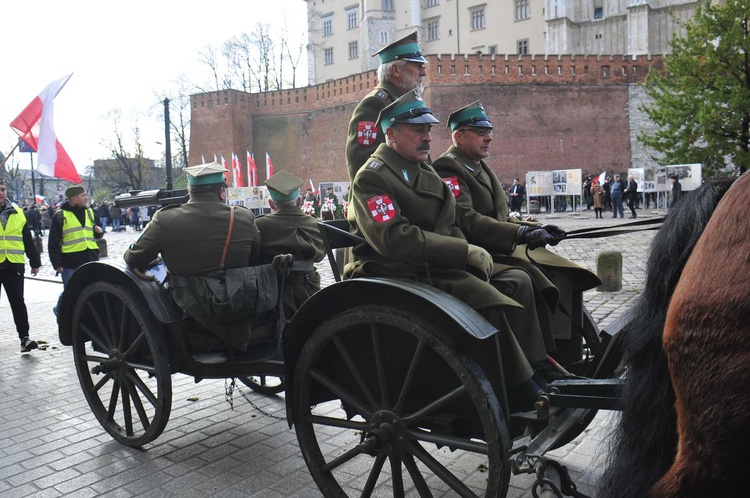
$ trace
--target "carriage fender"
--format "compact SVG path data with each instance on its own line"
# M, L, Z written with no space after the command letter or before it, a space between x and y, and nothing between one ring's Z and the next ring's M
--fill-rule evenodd
M462 301L451 295L432 286L409 280L377 278L355 278L333 284L322 289L309 298L295 314L284 331L283 338L284 362L287 408L291 410L293 378L298 357L308 338L322 323L339 313L361 306L376 304L397 307L415 315L432 317L440 321L449 321L455 324L455 328L477 339L487 339L499 331L478 312Z
M58 321L59 337L62 344L68 346L72 345L72 324L73 312L76 300L86 286L96 281L104 281L126 287L142 297L157 320L162 323L176 322L182 318L182 313L173 302L170 293L155 281L150 281L138 276L123 260L115 260L95 261L84 264L75 271L65 286L58 315Z

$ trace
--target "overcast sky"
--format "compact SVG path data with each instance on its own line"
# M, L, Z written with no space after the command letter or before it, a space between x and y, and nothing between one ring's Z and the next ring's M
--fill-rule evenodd
M129 132L136 118L141 131L141 140L147 157L159 160L163 155L164 130L163 117L157 96L175 87L174 82L183 75L196 83L206 83L207 74L199 61L199 51L208 46L220 47L228 38L251 32L257 22L267 22L278 28L285 19L291 32L301 38L306 31L306 4L304 0L210 0L205 2L178 0L37 0L33 2L3 1L0 7L2 47L0 82L0 150L7 155L18 139L8 124L51 82L69 73L73 75L54 101L55 131L81 174L96 159L109 158L108 150L100 143L112 140L114 127L104 117L115 108L121 110L124 132ZM29 153L16 153L11 162L18 162L21 168L29 168ZM303 61L297 82L307 83L307 64ZM133 149L131 141L126 147Z

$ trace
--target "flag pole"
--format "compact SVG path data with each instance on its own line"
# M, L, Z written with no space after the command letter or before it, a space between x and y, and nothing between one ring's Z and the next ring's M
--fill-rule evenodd
M0 170L2 170L3 169L5 164L19 146L22 139L21 140L20 136L17 142L13 148L9 153L0 163Z

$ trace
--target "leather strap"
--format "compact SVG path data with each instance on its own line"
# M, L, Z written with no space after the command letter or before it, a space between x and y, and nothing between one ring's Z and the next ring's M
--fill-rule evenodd
M226 256L228 251L228 248L231 237L233 226L235 210L235 206L231 206L230 213L230 218L228 231L223 250L221 261L219 267L220 272L224 269Z

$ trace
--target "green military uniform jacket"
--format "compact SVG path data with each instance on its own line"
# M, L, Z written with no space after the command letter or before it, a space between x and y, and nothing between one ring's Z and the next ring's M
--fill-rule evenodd
M245 350L251 339L252 324L261 321L275 306L279 297L275 271L270 264L249 268L260 263L260 238L253 213L244 207L236 207L231 237L227 251L224 272L218 272L229 227L231 207L218 200L215 194L194 195L185 205L165 207L155 213L151 221L141 235L124 254L125 261L131 266L144 269L160 254L172 276L171 291L176 303L190 316L235 349Z
M282 254L290 254L294 257L296 267L298 262L307 262L311 263L321 261L325 255L322 238L317 223L317 218L304 214L299 207L289 204L279 204L277 209L274 213L260 217L256 221L261 237L261 248L263 263L270 263L275 255ZM292 316L307 299L320 289L320 276L313 266L312 270L293 270L287 279L283 293L284 308L288 318Z
M498 263L519 267L527 270L540 290L551 310L555 310L560 295L557 288L538 267L529 261L525 245L516 246L515 239L519 224L508 222L507 198L495 174L484 161L475 161L464 154L456 146L452 146L442 156L433 162L433 167L444 180L450 185L458 204L458 223L468 240L485 248L492 253ZM601 282L595 274L544 248L539 248L530 252L533 260L542 265L573 272L574 276L575 290L581 291L598 286Z
M428 164L410 162L382 143L368 162L357 174L354 180L348 218L354 232L366 239L367 243L356 246L353 251L356 261L347 265L344 272L348 276L389 276L415 279L429 283L463 300L476 310L494 306L520 306L517 302L504 295L488 283L467 272L468 244L455 223L456 204L453 196L447 186Z
M400 97L403 93L393 84L386 82L379 84L366 96L358 103L354 110L348 126L348 136L346 146L346 158L349 181L352 182L357 172L375 151L380 144L384 143L385 139L382 131L376 124L380 111Z

